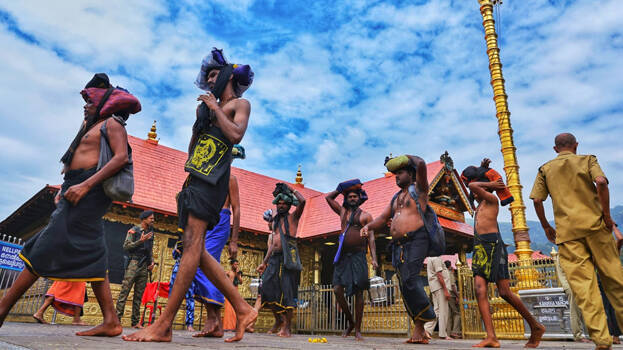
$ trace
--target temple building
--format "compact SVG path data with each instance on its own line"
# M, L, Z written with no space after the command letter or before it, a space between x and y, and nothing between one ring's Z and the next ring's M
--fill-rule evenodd
M138 217L141 211L149 208L155 212L155 234L153 251L154 259L158 264L152 272L151 280L168 282L174 262L171 254L177 235L176 196L188 174L183 171L188 153L159 144L154 123L147 139L129 136L129 143L133 150L135 193L130 202L114 202L110 210L104 217L104 228L109 256L111 288L115 302L124 276L122 243L130 226L140 223ZM299 247L304 268L301 277L301 287L317 284L331 284L333 268L332 262L337 248L337 241L340 230L339 217L329 208L324 193L304 186L300 165L293 186L306 198L307 203L299 225L297 236L302 243ZM262 212L272 207L272 192L277 182L288 182L233 166L231 171L238 179L240 191L241 215L238 258L243 274L243 283L240 287L241 294L252 304L254 299L249 290L249 281L257 276L256 267L261 263L267 248L266 243L269 232L266 222L262 218ZM431 205L438 215L446 235L447 249L446 254L458 254L459 259L465 264L465 253L472 250L473 228L465 222L465 214L473 215L473 210L468 200L467 190L453 166L452 160L446 151L438 160L427 164L430 188L429 197ZM45 226L54 208L53 199L59 189L59 185L46 185L14 212L0 223L0 232L18 237L25 241ZM389 172L382 177L365 182L363 186L370 199L361 206L375 217L381 213L398 189L393 175ZM387 229L375 233L379 268L376 274L388 280L392 278L394 273L387 247L391 238ZM83 321L92 324L100 323L100 312L91 289L87 287L90 301L85 304ZM129 327L132 292L130 294L122 324ZM259 329L270 326L271 317L261 317L257 325ZM221 262L225 269L229 269L227 248L222 253ZM176 321L176 325L183 325L183 312L179 312ZM160 305L166 304L166 299L162 299ZM236 166L245 162L235 162Z

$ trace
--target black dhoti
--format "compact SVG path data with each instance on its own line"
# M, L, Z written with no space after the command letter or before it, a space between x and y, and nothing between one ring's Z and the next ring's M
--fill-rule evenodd
M296 308L299 280L300 282L300 271L285 269L283 266L283 256L282 252L275 252L269 259L266 269L262 275L262 283L261 290L262 306L267 306L271 307L279 313Z
M177 197L178 227L178 231L182 233L186 227L189 213L195 217L208 223L207 230L212 230L216 224L220 221L220 212L226 200L229 190L229 172L225 176L221 176L218 180L215 185L213 185L192 175L189 175Z
M496 282L503 279L510 279L508 264L508 255L506 247L499 232L486 234L479 234L475 232L474 239L474 251L472 259L472 271L475 276L481 276L488 282Z
M351 296L361 291L369 289L368 266L365 251L357 251L355 252L342 252L338 263L334 265L333 281L332 282L334 286L344 286L346 296Z
M48 225L28 241L24 246L19 256L24 261L27 268L36 275L53 280L74 281L104 281L108 268L107 252L102 218L111 205L111 200L105 194L101 185L97 185L88 192L75 206L62 197L69 187L83 182L96 172L94 168L87 170L70 170L65 175L61 190L61 198L50 218Z
M415 321L421 321L426 322L435 320L436 316L431 303L424 289L423 279L420 275L430 244L428 232L423 227L418 230L407 233L402 239L392 241L392 264L396 270L404 304L409 316Z

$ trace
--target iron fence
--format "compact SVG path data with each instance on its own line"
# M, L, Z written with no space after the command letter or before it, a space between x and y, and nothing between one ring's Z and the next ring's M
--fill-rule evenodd
M347 320L344 313L340 310L336 300L332 285L314 285L299 290L298 297L298 306L296 312L296 328L299 333L340 333L347 328ZM380 303L374 303L370 300L368 292L364 292L364 314L362 324L362 332L370 334L397 334L404 335L410 332L410 320L405 310L398 284L391 281L386 281L387 295L387 301ZM350 311L354 316L354 296L346 298Z

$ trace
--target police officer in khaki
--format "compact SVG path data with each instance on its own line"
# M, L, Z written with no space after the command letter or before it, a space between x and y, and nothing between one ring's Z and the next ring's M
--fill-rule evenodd
M608 181L594 155L576 155L578 143L572 134L564 133L556 136L554 150L558 153L557 157L540 167L530 196L534 203L535 210L548 239L558 245L560 263L584 318L585 324L592 340L599 349L610 349L613 340L609 333L604 308L598 286L596 268L608 298L616 312L618 324L623 327L623 267L618 263L619 259L612 233L613 221L610 215ZM546 218L543 203L549 195L552 200L556 228L551 227Z
M140 226L134 226L128 232L123 247L129 258L116 308L119 319L123 318L125 304L131 288L134 286L134 295L132 303L132 309L131 324L133 328L143 328L139 323L140 304L148 278L148 271L152 270L154 266L152 251L153 245L153 233L154 213L150 210L146 210L141 213L139 217L141 221Z

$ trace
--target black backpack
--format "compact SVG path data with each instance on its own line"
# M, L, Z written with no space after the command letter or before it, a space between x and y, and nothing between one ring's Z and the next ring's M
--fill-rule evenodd
M414 199L419 213L424 223L424 226L428 234L430 242L427 255L432 257L444 254L446 249L445 234L436 214L431 206L427 204L425 213L423 213L418 200L418 195L414 184L411 184L408 189L410 196ZM399 190L393 197L391 201L391 216L394 217L394 212L393 205L400 192Z

